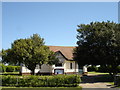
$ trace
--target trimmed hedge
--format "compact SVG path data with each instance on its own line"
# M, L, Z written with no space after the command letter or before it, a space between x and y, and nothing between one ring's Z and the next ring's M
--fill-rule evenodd
M62 75L46 76L31 76L33 75L29 76L9 76L11 75L5 76L3 74L2 79L2 85L5 86L17 86L22 87L20 86L25 87L30 87L28 86L33 87L74 87L78 86L78 85L81 81L80 76L76 75Z
M0 72L6 72L6 66L4 64L0 64Z
M6 72L14 72L15 70L14 66L6 66Z
M10 65L6 66L4 64L0 64L0 72L19 72L20 70L20 66L14 66Z
M20 71L20 66L13 66L9 65L4 67L6 67L6 72L16 72Z
M20 66L14 66L14 68L15 72L19 72L20 70Z

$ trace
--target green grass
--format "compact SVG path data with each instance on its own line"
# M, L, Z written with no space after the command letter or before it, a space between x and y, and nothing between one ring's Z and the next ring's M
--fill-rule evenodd
M106 73L96 72L88 72L88 74L92 74L99 75L108 74L110 73Z
M112 85L114 85L114 82L107 82L110 83Z
M77 87L2 87L2 90L62 90L60 89L65 90L81 90L83 89L79 86Z

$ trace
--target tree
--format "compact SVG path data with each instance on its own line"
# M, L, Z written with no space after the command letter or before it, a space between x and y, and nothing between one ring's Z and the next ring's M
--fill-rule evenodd
M39 64L41 68L42 63L43 64L48 63L52 60L51 59L55 58L54 55L54 53L48 49L50 48L46 46L45 47L44 39L42 38L37 34L32 34L34 35L29 38L23 39L21 39L15 40L13 44L12 42L12 46L11 49L9 49L5 51L3 51L3 61L11 62L11 61L15 63L21 63L25 64L26 67L32 71L31 74L34 75L34 72L37 64ZM49 64L54 64L54 62L53 62Z
M2 61L1 59L2 63L10 65L19 65L18 61L13 58L14 56L13 57L14 53L13 50L9 49L5 50L3 48L1 52L0 53L1 58L2 56Z
M118 72L117 68L120 64L120 24L115 24L117 23L106 21L108 22L92 22L89 24L84 24L78 25L77 33L78 31L77 37L78 41L77 42L78 47L74 50L74 60L76 60L79 64L80 65L101 65L106 66L107 69L108 67L108 72L111 74L117 74Z

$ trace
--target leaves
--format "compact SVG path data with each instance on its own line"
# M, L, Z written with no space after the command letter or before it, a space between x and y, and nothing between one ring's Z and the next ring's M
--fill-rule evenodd
M120 63L120 24L117 24L113 22L107 21L109 22L91 22L91 23L86 25L84 24L78 25L78 29L77 30L78 32L77 37L78 41L77 42L78 46L75 51L75 55L76 54L74 58L80 65L91 64L96 65L100 65L102 64L107 65L111 65L112 63L112 66L117 67Z
M25 64L25 66L29 69L34 73L35 68L37 64L42 65L42 64L47 63L51 61L51 59L53 59L53 55L52 55L53 53L54 55L53 51L52 54L48 47L44 45L45 43L44 44L44 39L42 38L37 34L33 34L33 36L29 37L31 38L21 39L15 40L13 44L12 42L12 48L5 51L3 51L3 55L5 63L7 59L7 62L11 62L11 61L15 63L17 62ZM49 63L51 64L55 63L53 62ZM52 58L50 58L51 56Z

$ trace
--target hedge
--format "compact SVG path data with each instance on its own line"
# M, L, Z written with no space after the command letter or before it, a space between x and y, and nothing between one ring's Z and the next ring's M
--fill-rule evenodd
M20 70L20 66L14 66L10 65L6 66L4 64L0 64L0 72L19 72Z
M16 72L20 71L20 66L13 66L9 65L7 66L6 67L6 72Z
M12 76L8 75L8 76L3 75L2 78L2 86L17 86L22 87L20 86L25 87L30 87L28 86L33 87L74 87L78 86L78 85L81 81L80 76L76 75L61 75L45 76L31 76L33 75L29 76Z
M15 71L14 66L6 66L6 72L14 72Z
M6 72L6 66L4 64L0 64L0 72Z
M92 71L99 72L108 73L111 69L112 67L109 66L107 69L105 66L101 65L100 67L92 66L91 66L87 68L88 72ZM120 66L118 66L117 69L118 73L120 73Z
M90 66L90 68L89 66L87 70L90 71L97 71L98 69L98 67L94 66Z
M119 86L120 86L120 74L119 76L115 76L114 81L114 85Z
M99 66L97 72L104 72L105 73L110 71L108 71L109 69L104 66L101 65L100 68ZM109 68L110 68L110 67L109 66Z

